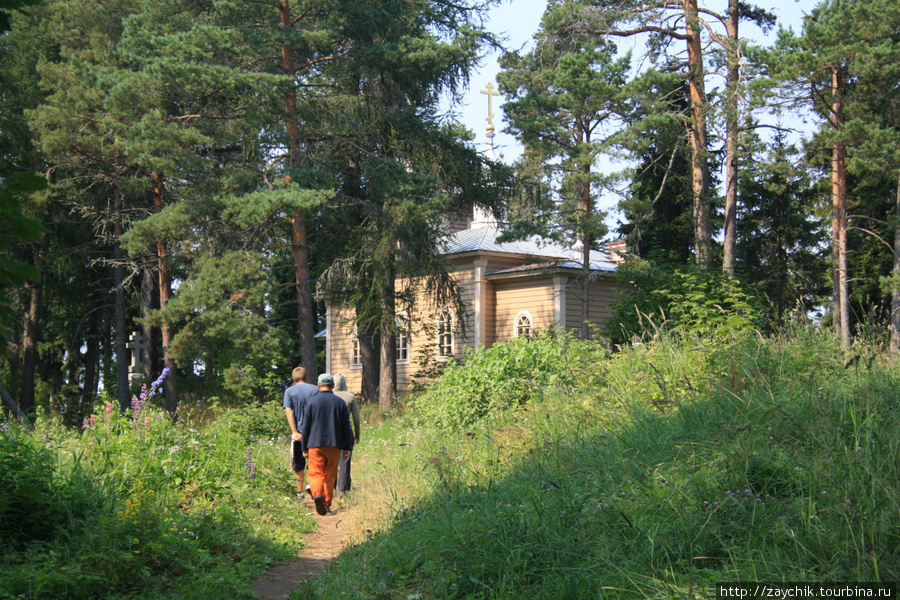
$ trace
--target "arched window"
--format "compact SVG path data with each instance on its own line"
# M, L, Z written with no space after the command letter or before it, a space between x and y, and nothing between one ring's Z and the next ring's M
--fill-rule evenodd
M358 330L355 326L352 331L351 344L351 349L350 364L352 369L362 369L361 356L361 350L360 341L358 335Z
M521 337L532 337L533 333L533 319L528 311L521 311L516 317L514 324L514 337L518 338Z
M453 355L453 317L452 312L449 307L444 307L438 312L436 325L437 335L437 357L440 359L445 359Z
M410 328L408 315L404 312L396 314L396 364L409 364L409 342L410 338L409 334Z

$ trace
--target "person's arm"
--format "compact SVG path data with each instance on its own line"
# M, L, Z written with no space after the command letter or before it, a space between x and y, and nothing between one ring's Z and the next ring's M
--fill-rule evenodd
M361 422L358 408L358 404L354 395L353 399L350 403L350 407L352 418L353 425L353 429L355 433L354 439L356 444L360 443Z
M301 433L297 430L296 421L292 407L285 407L286 417L292 432L292 441L300 441L301 437Z
M350 420L350 410L344 401L342 402L338 413L339 425L342 444L340 447L347 452L353 449L354 441L354 434Z
M307 401L304 407L304 417L302 423L302 430L300 434L301 447L303 456L308 458L308 449L307 444L309 439L309 435L311 420L309 406L309 402Z

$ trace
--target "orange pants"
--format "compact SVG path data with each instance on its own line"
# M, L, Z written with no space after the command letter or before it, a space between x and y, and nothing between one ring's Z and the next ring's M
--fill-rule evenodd
M339 462L342 450L336 447L317 447L308 449L307 479L314 497L318 494L323 495L325 506L331 506L334 492L334 485L337 477Z

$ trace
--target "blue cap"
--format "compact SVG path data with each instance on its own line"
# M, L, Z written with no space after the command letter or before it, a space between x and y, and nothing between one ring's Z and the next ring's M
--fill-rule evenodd
M334 379L332 375L328 373L323 373L318 376L318 384L334 384Z

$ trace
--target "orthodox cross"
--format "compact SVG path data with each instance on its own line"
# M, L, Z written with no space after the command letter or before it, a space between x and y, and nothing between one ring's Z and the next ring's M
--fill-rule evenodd
M132 334L129 341L126 345L127 349L131 350L131 362L129 374L129 379L132 381L143 376L143 370L148 357L149 344L147 339L143 336L141 332L137 331Z
M488 127L487 128L488 132L493 133L494 129L492 121L493 117L492 106L492 96L497 96L500 94L495 91L493 86L491 82L489 82L486 87L486 90L481 90L480 93L488 96L488 118L487 116Z

